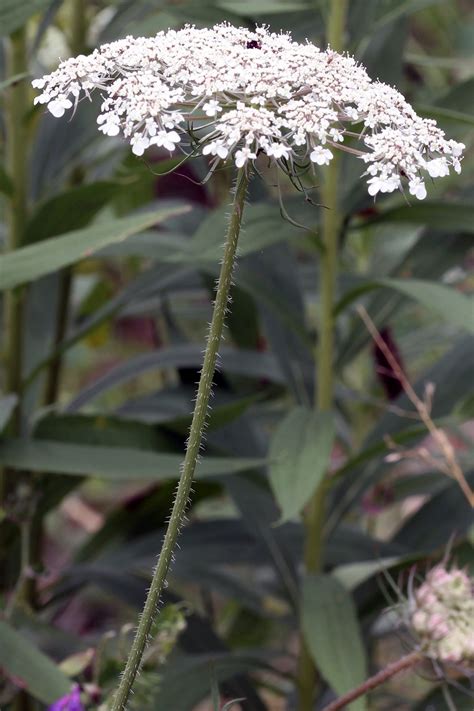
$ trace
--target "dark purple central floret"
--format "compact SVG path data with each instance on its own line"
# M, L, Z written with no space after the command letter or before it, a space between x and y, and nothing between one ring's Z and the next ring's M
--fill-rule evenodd
M251 40L246 43L247 50L248 49L261 49L262 47L261 42L257 40Z

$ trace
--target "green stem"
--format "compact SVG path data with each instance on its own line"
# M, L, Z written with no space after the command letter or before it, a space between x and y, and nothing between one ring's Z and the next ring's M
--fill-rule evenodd
M64 340L66 332L70 307L73 278L73 267L67 267L59 273L60 280L58 305L56 317L56 327L54 336L53 355L49 363L44 396L45 405L54 404L58 399L63 361L60 347ZM70 23L71 31L69 39L69 46L73 55L84 54L87 50L87 29L86 2L82 0L70 0ZM72 185L80 185L83 181L83 170L79 165L73 172L68 182Z
M238 174L224 254L218 284L212 319L198 387L195 406L185 456L170 518L158 561L137 630L118 689L111 707L112 711L121 711L125 709L133 685L140 668L149 633L157 612L157 607L172 558L174 548L185 516L188 500L205 428L217 356L223 330L241 222L248 182L245 169L241 169Z
M61 376L62 364L62 354L60 347L64 340L67 328L70 303L72 280L72 268L63 269L59 276L59 294L54 337L53 348L54 357L50 360L47 375L44 398L45 405L53 405L58 399Z
M29 107L28 84L24 78L9 87L5 103L5 125L6 131L5 154L5 167L12 186L12 192L6 204L7 234L7 252L21 248L27 216L27 160L28 142L26 118ZM22 324L24 293L21 289L8 291L5 295L5 318L6 392L19 394L20 390L22 371ZM25 75L28 69L26 31L23 27L11 35L6 44L6 76ZM14 428L18 434L21 424L21 409L17 405Z
M5 168L13 189L6 203L6 220L7 226L6 249L12 251L19 249L22 245L27 217L28 152L28 137L27 116L30 108L28 84L24 77L10 86L5 98ZM5 292L4 299L5 366L6 372L5 384L7 392L17 394L19 399L9 429L9 434L16 436L21 435L22 421L22 411L20 397L22 371L24 288ZM26 27L22 27L10 35L5 45L6 76L26 75L28 71L27 36ZM32 711L33 701L26 691L21 691L16 696L12 706L15 711ZM23 589L23 563L29 558L28 541L29 528L22 529L21 535L22 564L18 588ZM11 490L6 471L2 471L0 482L0 501L6 501Z
M87 16L87 0L71 0L70 9L71 14L70 19L71 35L70 33L69 45L73 55L77 55L85 53L86 49L86 42L88 25Z
M316 382L315 403L319 412L332 410L334 398L334 312L338 259L338 242L342 221L338 204L338 190L341 154L336 152L327 169L321 192L322 202L325 208L322 212L322 235L323 250L320 260L320 316L318 334L318 347L316 367ZM314 493L306 509L304 517L305 536L304 560L306 573L315 574L322 570L324 542L323 537L328 481L327 476ZM313 707L314 697L318 679L318 674L304 639L303 629L300 636L300 655L298 671L299 711L310 711ZM344 43L344 30L348 4L346 0L330 0L327 31L328 43L334 51L341 51Z
M22 245L27 215L27 133L26 118L29 108L28 85L24 78L11 84L4 96L5 150L5 169L11 184L11 191L8 195L5 204L6 230L6 251L14 251ZM23 289L17 289L5 292L3 301L4 365L5 376L4 383L5 392L18 395L18 402L8 429L8 435L20 436L22 418L20 402L21 379L22 373ZM28 69L26 31L22 27L5 40L5 73L7 77L27 74ZM0 467L0 506L5 507L17 480L9 477L7 469ZM8 540L8 526L2 526L0 530L0 547L4 547Z

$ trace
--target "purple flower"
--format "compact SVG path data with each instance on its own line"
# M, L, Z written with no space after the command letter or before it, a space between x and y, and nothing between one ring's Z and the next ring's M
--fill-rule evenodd
M71 692L61 698L48 707L48 711L85 711L85 708L81 702L80 695L80 688L77 684L72 688Z

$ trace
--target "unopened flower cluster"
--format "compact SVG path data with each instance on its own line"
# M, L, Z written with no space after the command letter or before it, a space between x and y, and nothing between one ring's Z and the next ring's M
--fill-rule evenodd
M80 55L62 62L54 73L32 82L42 92L34 101L45 105L58 118L95 90L100 92L102 103L98 122L100 130L108 136L125 135L138 157L152 145L172 152L178 147L185 151L210 156L212 169L229 158L239 169L263 154L288 171L296 172L309 163L324 165L331 161L336 149L350 150L364 162L370 194L391 192L407 184L410 193L420 199L426 197L425 176L438 177L448 175L451 167L459 173L463 144L448 140L433 120L420 118L399 92L387 85L370 79L365 69L349 56L339 54L329 49L322 51L311 43L295 43L289 34L276 34L261 26L254 31L223 24L205 30L187 26L182 30L162 32L151 38L128 37L102 46L87 56Z
M442 566L437 566L429 572L424 582L414 594L411 604L411 624L421 642L422 648L429 656L442 662L474 664L474 582L464 571L454 568L449 571Z

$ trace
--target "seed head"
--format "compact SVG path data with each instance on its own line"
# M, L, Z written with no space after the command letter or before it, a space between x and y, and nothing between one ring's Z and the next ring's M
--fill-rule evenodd
M440 565L431 570L423 583L414 593L410 602L411 624L420 641L422 649L431 657L442 662L473 664L474 660L474 581L462 570L453 568L449 571Z
M433 120L420 118L400 93L390 86L370 79L365 69L351 57L330 50L322 51L311 43L297 43L286 33L274 34L262 26L253 31L224 24L205 29L187 26L183 29L160 32L153 38L128 37L100 47L87 56L81 55L62 62L56 71L32 82L42 92L34 102L45 104L54 117L61 117L83 97L89 97L97 89L103 97L98 122L100 131L109 136L122 135L129 140L133 152L139 156L154 145L171 152L177 150L210 156L212 169L222 161L232 160L238 168L252 162L261 153L292 174L308 164L325 165L332 160L335 150L349 150L363 161L370 195L391 192L406 184L410 193L421 200L427 195L423 176L440 177L449 174L450 167L459 172L463 144L448 140Z

